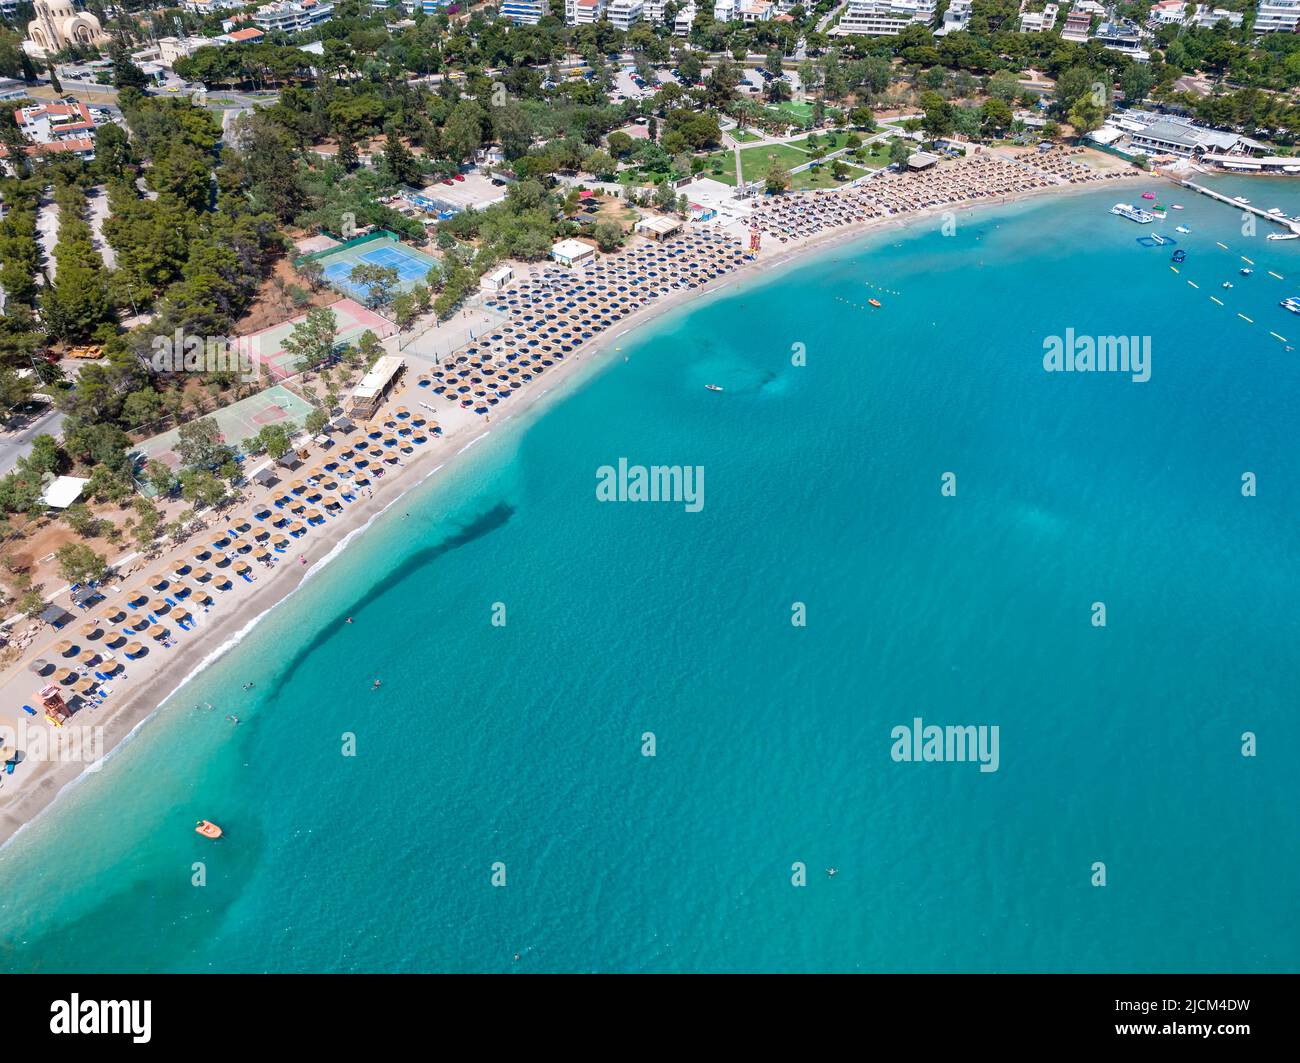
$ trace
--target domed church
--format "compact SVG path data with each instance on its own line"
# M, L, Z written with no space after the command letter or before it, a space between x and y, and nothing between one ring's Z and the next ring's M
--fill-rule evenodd
M42 54L51 55L70 45L96 46L106 43L110 38L103 32L98 18L87 12L78 12L70 0L35 0L34 7L36 18L28 24L28 39Z

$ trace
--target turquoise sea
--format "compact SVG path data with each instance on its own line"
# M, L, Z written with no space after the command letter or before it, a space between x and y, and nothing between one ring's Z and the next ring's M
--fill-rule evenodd
M1237 212L1188 192L1166 197L1186 207L1155 226L1189 252L1181 272L1107 209L1139 188L960 213L950 237L933 221L872 236L687 307L631 337L583 387L495 431L461 468L414 491L228 654L184 688L106 765L0 853L0 966L9 971L1292 971L1300 969L1300 851L1294 766L1300 728L1295 702L1300 616L1296 397L1300 359L1300 321L1276 304L1300 289L1300 244L1242 234ZM1066 332L1152 337L1152 379L1043 372L1043 340ZM705 507L597 502L596 469L619 460L704 467ZM999 726L1000 770L983 774L971 763L894 763L890 731L912 722ZM1241 179L1253 203L1300 211L1300 185ZM217 844L193 833L201 816L226 828ZM940 496L943 473L957 474L957 497ZM1242 473L1257 475L1258 496L1242 497ZM1107 627L1089 622L1094 601L1106 603ZM793 602L806 603L807 627L791 625ZM807 886L791 886L793 863L807 865ZM1246 731L1257 735L1258 756L1241 756ZM641 756L643 733L654 732L657 756Z

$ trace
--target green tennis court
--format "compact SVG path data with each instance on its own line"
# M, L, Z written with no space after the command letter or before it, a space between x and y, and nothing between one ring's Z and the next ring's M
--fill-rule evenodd
M224 408L203 415L217 423L223 441L237 448L246 439L257 434L261 428L271 424L292 422L295 428L301 428L312 409L312 405L281 385L277 385ZM173 469L178 469L181 463L176 448L180 430L174 429L143 441L134 448L134 455L145 462L156 459L160 460Z

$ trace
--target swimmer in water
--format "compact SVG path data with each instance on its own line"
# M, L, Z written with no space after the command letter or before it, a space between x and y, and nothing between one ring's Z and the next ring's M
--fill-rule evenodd
M380 688L382 684L380 680L377 679L373 681L372 690L376 690Z
M353 623L353 619L352 617L348 617L345 622L348 624L352 624Z
M235 725L239 725L239 720L237 716L233 715L227 715L226 719L231 722Z

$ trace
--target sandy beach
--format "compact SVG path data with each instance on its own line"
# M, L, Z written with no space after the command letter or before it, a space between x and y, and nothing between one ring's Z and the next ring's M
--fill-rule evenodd
M81 709L66 726L102 727L102 753L107 755L152 715L186 681L235 645L262 618L333 559L346 555L345 542L360 533L414 487L466 460L477 440L509 424L514 431L610 361L609 357L634 331L692 301L729 291L741 282L768 275L798 260L889 228L913 227L927 218L957 210L992 208L1032 198L1098 191L1108 184L1163 183L1157 175L1132 171L1100 183L1058 184L1000 197L953 201L906 214L872 218L861 223L835 227L782 245L765 238L758 258L714 279L702 290L672 291L634 311L517 392L510 403L485 417L455 406L437 405L435 416L444 428L442 437L433 437L372 485L371 491L293 543L271 568L255 567L256 582L235 581L232 590L220 594L192 631L179 634L172 648L153 647L146 657L126 663L126 674L111 681L112 694L103 705ZM20 757L13 775L0 775L0 843L8 841L54 802L59 793L87 769L84 763ZM25 656L0 676L0 727L50 729L43 716L23 715L21 705L38 703L34 692L49 681L35 676L29 666L35 657L58 658L49 648L63 636L50 629L37 638ZM132 575L108 588L108 605L121 603L143 573L169 571L175 560L189 557L198 541L212 537L204 532L150 560L138 560ZM416 383L425 363L415 362L374 420L380 424L397 405L436 401ZM249 485L229 516L246 513L282 490ZM209 521L209 533L228 526L224 518Z

